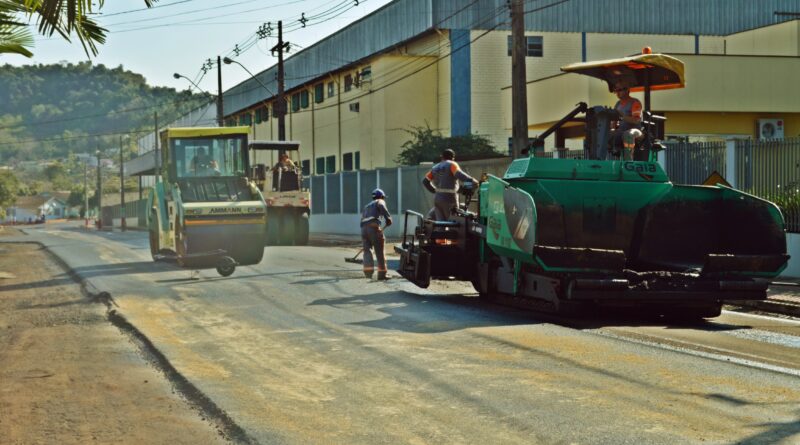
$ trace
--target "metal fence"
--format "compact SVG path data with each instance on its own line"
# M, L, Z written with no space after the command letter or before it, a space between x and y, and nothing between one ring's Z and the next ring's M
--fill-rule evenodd
M311 206L312 215L337 214L359 214L362 207L371 201L371 194L374 189L381 188L387 195L387 204L391 212L398 214L407 209L426 213L432 206L432 195L423 188L421 180L431 167L430 163L415 166L343 172L333 174L313 176L309 178L304 178L303 185L311 190ZM502 177L510 162L510 158L498 158L496 159L460 162L461 168L474 177L479 177L485 173Z
M131 227L135 226L146 227L146 211L147 199L129 201L125 203L125 209L126 225ZM103 226L110 227L113 225L113 220L121 218L122 214L122 207L119 203L115 205L105 206L102 209L101 218Z
M735 141L735 160L737 183L737 188L776 203L781 209L786 220L788 230L792 232L800 232L800 138L759 141L749 140Z
M719 173L738 189L774 202L780 207L786 221L787 231L800 233L800 138L779 140L734 140L702 143L668 142L664 155L665 169L672 182L677 184L700 185L715 171Z
M727 178L726 163L726 141L721 141L697 143L679 142L671 142L666 142L665 159L667 173L672 182L677 184L700 185L715 171Z
M789 232L800 233L800 138L768 141L736 140L697 143L669 142L663 158L666 171L673 183L695 185L702 184L715 170L730 181L736 188L774 202L782 209ZM304 186L311 190L312 214L357 214L363 206L371 200L371 191L381 187L388 196L387 203L394 214L408 209L425 213L432 205L432 196L421 186L421 180L431 165L344 172L304 178ZM485 173L502 177L510 162L510 157L496 159L460 162L461 168L476 178ZM129 226L136 221L143 227L146 200L126 202L126 217ZM560 150L556 153L550 152L542 156L575 159L584 159L584 150ZM103 222L106 226L121 216L120 205L103 207Z

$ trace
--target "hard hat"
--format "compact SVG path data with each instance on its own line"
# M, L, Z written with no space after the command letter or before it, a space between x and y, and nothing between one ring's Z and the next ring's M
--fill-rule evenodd
M383 190L379 188L373 190L372 195L373 199L385 199L386 196Z

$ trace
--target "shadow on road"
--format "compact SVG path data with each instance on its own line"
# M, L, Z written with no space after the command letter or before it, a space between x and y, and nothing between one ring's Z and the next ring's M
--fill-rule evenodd
M340 309L346 309L358 306L372 306L379 312L387 314L385 318L352 323L350 324L374 328L415 333L438 333L480 327L540 324L540 320L530 318L529 313L515 313L501 307L487 303L474 296L467 296L456 294L420 295L397 291L388 291L348 297L320 299L313 301L307 305L325 305ZM370 284L380 285L375 282Z

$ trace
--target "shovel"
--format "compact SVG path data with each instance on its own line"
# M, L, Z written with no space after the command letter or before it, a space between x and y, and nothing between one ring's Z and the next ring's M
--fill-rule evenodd
M345 261L349 263L362 264L363 264L363 259L357 257L363 252L363 248L359 249L357 253L351 258L352 257L345 257Z

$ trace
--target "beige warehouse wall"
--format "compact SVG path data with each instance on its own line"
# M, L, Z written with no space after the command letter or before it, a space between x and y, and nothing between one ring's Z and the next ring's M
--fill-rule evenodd
M488 137L500 152L507 152L508 140L511 134L510 115L510 91L507 104L503 99L502 88L511 84L511 59L507 54L509 32L505 31L492 32L482 36L483 31L473 31L470 36L474 41L471 48L472 108L472 132ZM543 33L525 32L531 36L543 36L543 57L526 57L526 75L529 80L537 79L558 74L561 66L578 61L581 57L581 35L577 33Z
M712 135L723 136L740 136L756 138L756 122L760 119L783 119L785 137L795 137L800 136L800 112L795 113L717 112L666 112L665 134L669 136Z
M439 130L444 135L449 136L451 133L451 84L450 80L451 72L450 65L451 61L449 55L451 48L449 40L449 31L444 29L441 33L438 48L437 79L437 98L438 106L437 121L438 123L436 127L430 126Z
M651 47L654 53L676 53L691 54L695 52L695 37L691 35L655 35L633 34L609 34L589 33L587 37L587 61L609 59L629 56L641 53L643 47ZM579 62L580 58L573 61Z
M797 81L797 77L800 72L800 59L779 57L719 56L682 56L681 59L685 62L686 88L653 93L653 109L670 111L753 112L795 112L800 108L800 85Z
M785 56L800 56L800 20L787 22L730 35L726 37L727 54L736 55L762 55Z
M429 65L435 61L436 57L423 57L424 63L428 68L422 69L415 74L400 81L385 90L385 100L383 116L383 128L384 166L396 166L395 160L401 151L403 142L409 140L411 136L408 132L412 127L423 127L428 125L432 128L439 128L438 83L440 62ZM380 59L380 69L390 72L395 70L397 66L405 63L407 58L395 57L385 57Z

